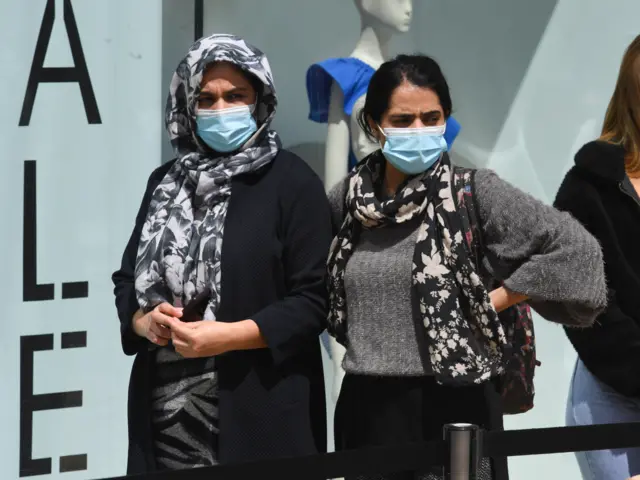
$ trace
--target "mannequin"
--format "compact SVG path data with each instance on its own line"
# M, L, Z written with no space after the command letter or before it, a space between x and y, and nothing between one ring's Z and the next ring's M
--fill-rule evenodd
M413 12L412 0L354 0L361 17L361 32L359 40L349 57L329 59L311 66L307 72L307 89L310 105L309 118L314 121L328 124L328 128L325 152L325 186L327 190L342 180L355 164L380 147L378 143L371 142L357 124L358 114L364 105L368 84L374 72L389 58L389 43L394 33L408 33ZM342 366L345 349L331 337L329 341L334 370L333 401L337 402L344 373ZM450 148L461 126L450 116L445 137Z

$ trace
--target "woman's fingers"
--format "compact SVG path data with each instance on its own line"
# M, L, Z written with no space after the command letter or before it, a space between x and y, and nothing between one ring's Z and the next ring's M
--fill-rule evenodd
M182 314L182 309L175 307L168 303L163 303L158 305L155 310L170 317L181 318Z
M143 321L145 322L145 336L154 344L162 346L166 346L172 338L172 325L181 324L177 319L182 316L182 309L175 307L168 303L162 303L149 313L146 316ZM178 340L180 342L180 348L188 348L188 343L184 340ZM176 337L175 333L173 336Z
M151 324L149 328L149 331L154 334L158 337L160 338L167 339L167 340L171 338L171 331L167 328L163 326L153 322L151 322Z
M161 312L157 310L151 312L152 323L160 325L170 330L173 318L172 317Z
M196 356L194 352L189 348L180 347L176 347L176 352L180 354L183 358L196 358Z
M169 340L165 338L161 337L159 337L151 328L147 333L147 337L149 341L157 345L164 346L168 345Z
M192 332L193 328L194 328L192 324L174 320L171 323L170 327L174 338L179 337L186 340L190 340L193 334Z
M173 334L172 338L172 342L175 348L178 349L188 349L189 345L187 341Z

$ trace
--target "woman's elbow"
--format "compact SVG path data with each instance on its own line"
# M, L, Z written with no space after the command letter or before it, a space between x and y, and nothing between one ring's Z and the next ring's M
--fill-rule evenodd
M607 286L602 249L598 240L581 226L579 235L573 235L570 244L567 254L568 261L566 265L565 279L573 292L571 300L565 305L570 321L564 323L579 327L590 327L605 309L607 305Z

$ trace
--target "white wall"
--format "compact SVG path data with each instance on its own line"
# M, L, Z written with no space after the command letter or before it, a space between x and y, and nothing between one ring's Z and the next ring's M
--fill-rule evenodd
M0 479L19 479L20 430L21 380L26 364L20 353L21 337L40 334L53 336L53 350L34 353L34 373L23 378L23 389L32 379L34 395L82 390L82 406L33 413L31 458L52 458L52 473L41 478L85 479L121 475L125 470L127 441L126 404L130 359L122 354L110 275L119 265L121 255L130 234L148 175L160 162L159 123L161 112L159 78L161 67L161 4L154 0L90 2L72 1L81 43L102 123L89 125L77 83L44 83L39 85L29 126L18 126L29 73L45 9L46 0L0 2L0 90L2 94L0 113L0 142L3 157L0 178L0 203L3 207L0 243L0 288L3 293L3 328L0 344L1 383L0 396ZM23 184L25 160L37 160L37 281L41 284L54 284L54 300L23 302ZM71 67L73 63L63 17L63 1L55 1L55 17L45 67ZM59 456L87 454L87 470L59 474ZM62 282L88 281L88 298L61 299ZM86 332L86 348L61 349L63 332Z
M160 92L159 101L162 114L158 119L161 131L162 161L166 162L174 158L174 152L166 133L165 126L164 112L170 83L178 64L184 57L188 49L195 40L194 23L194 0L162 0L162 72L160 80Z

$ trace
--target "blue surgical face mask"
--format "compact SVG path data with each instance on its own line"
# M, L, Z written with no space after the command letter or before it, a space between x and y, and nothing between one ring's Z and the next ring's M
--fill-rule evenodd
M417 128L379 128L386 138L382 151L388 161L395 167L402 172L409 175L415 175L425 172L435 164L447 149L447 144L444 138L446 124L436 126Z
M253 116L254 105L250 106L243 106L217 110L199 110L196 112L197 134L210 148L217 152L224 153L231 152L239 149L256 132L257 128L256 122Z

